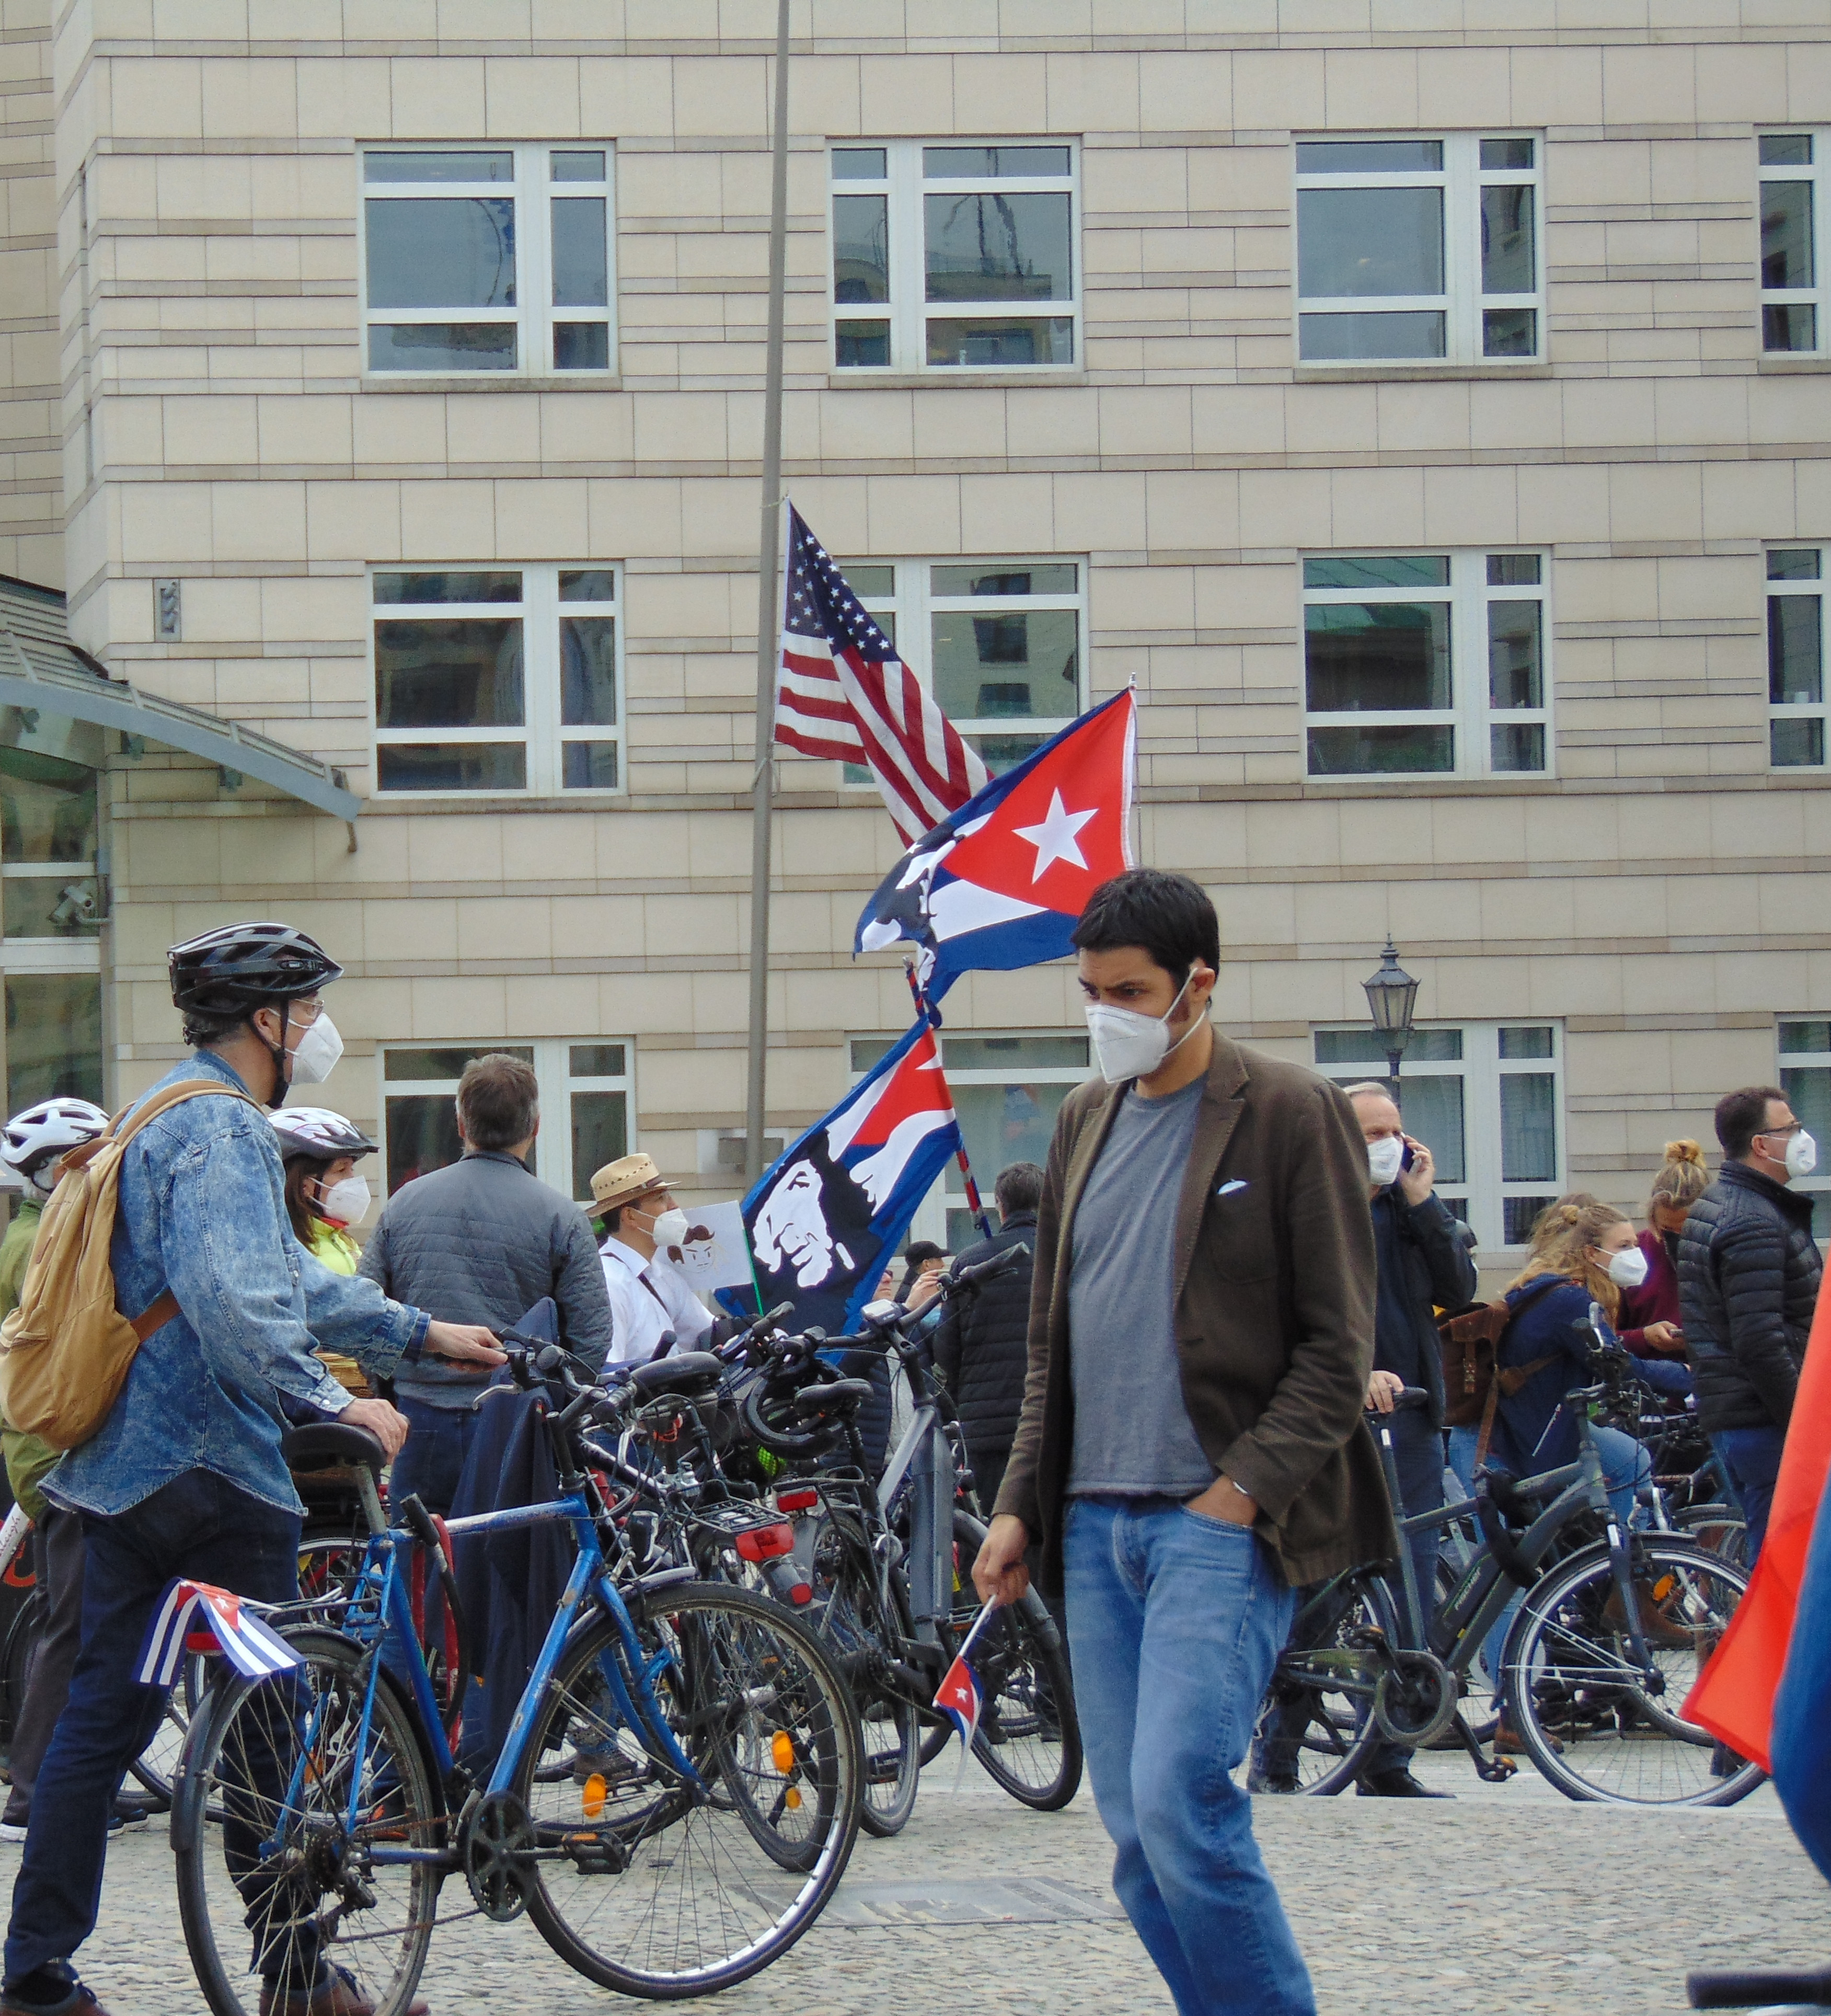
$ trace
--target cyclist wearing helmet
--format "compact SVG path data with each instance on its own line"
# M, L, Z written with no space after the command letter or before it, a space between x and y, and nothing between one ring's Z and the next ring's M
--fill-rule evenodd
M366 1180L355 1172L358 1160L375 1151L376 1145L344 1116L323 1107L286 1107L272 1115L286 1173L284 1197L287 1215L299 1243L333 1272L348 1277L355 1274L361 1248L346 1229L364 1218L372 1200Z
M32 1544L38 1635L8 1754L12 1785L0 1820L0 1840L20 1841L26 1835L38 1769L64 1702L80 1640L84 1550L80 1519L47 1502L38 1486L59 1455L42 1440L5 1426L2 1434L7 1472L15 1497L34 1523ZM47 1198L58 1181L61 1157L67 1150L98 1136L108 1125L109 1115L85 1100L61 1096L35 1104L13 1118L0 1136L0 1162L25 1186L0 1249L0 1317L16 1306ZM146 1821L143 1805L117 1800L110 1834Z
M160 1081L162 1086L210 1080L233 1096L196 1096L163 1111L131 1139L121 1161L112 1257L117 1305L128 1314L146 1312L169 1291L178 1312L146 1337L117 1399L95 1436L66 1456L43 1487L52 1502L82 1516L86 1550L82 1640L66 1705L41 1769L8 1931L0 2016L100 2015L69 1963L95 1924L112 1792L123 1769L145 1746L164 1711L164 1694L135 1678L140 1648L158 1600L174 1575L218 1585L259 1601L295 1599L300 1507L280 1451L288 1405L371 1431L391 1456L405 1439L405 1420L383 1401L350 1399L313 1352L317 1345L348 1353L377 1378L425 1351L477 1365L502 1362L487 1330L441 1323L383 1296L371 1282L333 1274L291 1236L279 1139L260 1107L279 1108L291 1085L320 1083L340 1055L341 1043L318 997L342 970L309 936L280 923L247 923L206 932L168 954L172 995L195 1054ZM276 1971L263 1983L261 2016L371 2016L372 2005L349 1977L315 1955L304 1975Z

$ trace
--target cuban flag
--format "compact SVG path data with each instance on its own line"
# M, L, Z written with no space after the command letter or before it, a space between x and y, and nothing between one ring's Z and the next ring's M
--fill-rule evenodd
M818 1325L835 1335L846 1332L869 1301L923 1198L961 1143L960 1129L931 1024L924 1017L833 1111L792 1144L742 1201L743 1218L751 1247L761 1308L792 1301L797 1326Z
M934 1708L948 1715L962 1738L962 1771L972 1750L984 1705L984 1688L967 1654L996 1607L989 1602L983 1607L939 1687L932 1702Z
M135 1675L139 1684L168 1688L174 1684L182 1660L188 1652L221 1652L244 1677L257 1680L302 1664L300 1656L257 1613L250 1600L220 1587L178 1579L167 1588L150 1622Z
M936 1003L962 972L1020 968L1068 955L1072 931L1095 887L1134 865L1129 833L1135 753L1135 698L1128 689L1083 716L927 833L883 880L859 920L854 955L911 939L923 947L919 974L927 999Z

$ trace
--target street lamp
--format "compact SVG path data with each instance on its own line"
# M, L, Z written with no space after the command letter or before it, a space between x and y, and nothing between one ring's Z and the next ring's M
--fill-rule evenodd
M1420 983L1398 966L1397 949L1389 935L1379 970L1362 983L1368 999L1373 1028L1385 1048L1395 1089L1399 1078L1401 1058L1414 1033L1414 1008Z

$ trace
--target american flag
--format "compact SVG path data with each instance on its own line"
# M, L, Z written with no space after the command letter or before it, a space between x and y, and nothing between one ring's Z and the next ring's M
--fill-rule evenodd
M790 507L784 616L775 733L775 743L805 756L867 764L904 841L912 844L963 804L987 781L984 766L923 689L797 511Z

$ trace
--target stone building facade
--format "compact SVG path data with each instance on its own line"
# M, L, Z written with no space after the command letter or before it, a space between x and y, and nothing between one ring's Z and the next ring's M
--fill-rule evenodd
M1831 257L1819 166L1831 157L1831 13L1789 0L797 0L792 77L785 467L793 499L995 764L1129 679L1138 682L1140 858L1191 871L1215 893L1227 947L1218 1013L1232 1033L1350 1078L1379 1069L1360 989L1389 933L1422 985L1406 1098L1497 1265L1544 1198L1579 1186L1634 1206L1667 1136L1700 1135L1723 1089L1775 1076L1831 1125L1831 840L1819 581L1831 556ZM469 1049L524 1046L548 1085L545 1175L639 1143L696 1195L730 1194L741 1118L768 177L768 0L3 0L5 568L67 595L70 639L110 675L334 765L362 805L350 823L221 764L112 731L91 758L104 921L48 928L23 898L5 922L10 1100L67 1070L23 975L92 974L101 1089L129 1095L178 1053L160 956L171 939L236 914L284 914L349 962L335 1005L349 1052L326 1096L387 1134L393 1180L446 1153L443 1093ZM849 955L853 920L899 848L876 797L830 764L781 765L769 1064L772 1125L811 1119L908 1017L899 963ZM949 1057L981 1172L1036 1149L1086 1056L1070 973L1056 967L964 982L950 999ZM72 758L12 710L6 888L50 889L41 802Z

